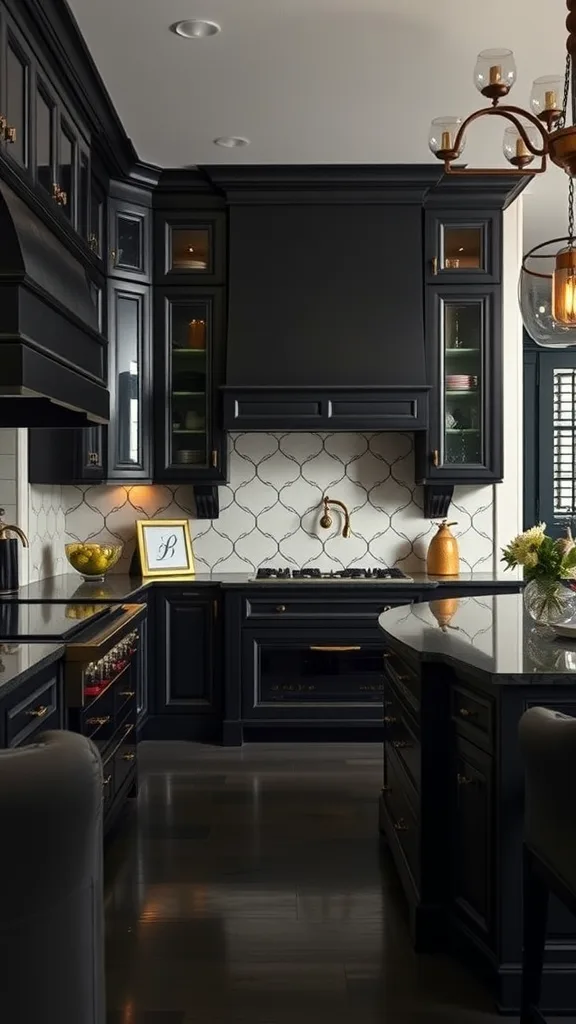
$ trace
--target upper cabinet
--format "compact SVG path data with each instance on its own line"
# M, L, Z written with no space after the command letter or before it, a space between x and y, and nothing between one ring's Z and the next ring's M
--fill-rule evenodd
M151 209L125 198L113 197L108 204L108 273L112 276L135 281L150 282L151 216Z
M426 218L426 250L427 254L426 279L429 283L475 283L486 282L495 283L500 279L501 259L501 213L466 210L452 210L430 211Z
M225 213L217 211L196 215L184 212L157 211L155 215L154 248L154 274L156 282L171 285L187 285L224 284L226 267L225 258Z
M3 56L0 60L0 74L2 78L0 85L0 145L6 156L15 162L22 169L30 169L30 117L32 66L31 55L23 37L12 20L6 15L3 24L0 28L0 46Z

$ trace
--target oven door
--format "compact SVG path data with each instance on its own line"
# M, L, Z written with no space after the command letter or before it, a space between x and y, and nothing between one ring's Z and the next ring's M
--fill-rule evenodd
M244 720L343 720L380 719L383 687L383 645L374 639L374 632L354 630L348 636L344 630L261 629L243 631L242 685L243 701L242 716Z

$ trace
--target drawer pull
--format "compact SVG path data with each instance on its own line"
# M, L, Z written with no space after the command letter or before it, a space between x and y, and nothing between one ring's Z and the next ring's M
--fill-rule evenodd
M398 821L393 823L393 826L396 832L406 832L409 830L403 818Z
M404 674L397 674L397 678L399 681L406 682L409 680L409 676Z
M135 695L135 691L123 691L121 692L120 692L119 696L129 699L133 698Z
M460 707L458 712L461 717L466 719L469 718L473 718L477 717L477 712L464 707Z
M393 741L391 746L395 749L403 749L408 748L413 745L407 741Z
M103 785L104 787L109 785L112 779L112 775L109 775L103 779Z
M44 717L48 711L50 707L41 705L36 708L27 712L28 717L40 718Z
M94 717L87 719L86 724L92 726L101 727L107 724L111 721L111 715L101 716Z
M123 755L123 760L126 761L130 762L135 760L136 756L137 755L133 752L128 752Z
M361 645L346 645L342 646L330 645L323 646L319 645L311 645L308 650L314 651L335 652L344 652L361 651Z
M473 784L474 780L460 774L457 774L457 784L460 786L465 786Z
M133 731L135 727L134 724L129 724L125 726L125 736L126 736L131 732Z
M286 606L284 605L277 605L275 609L277 613L282 613L286 611Z
M387 715L385 715L383 720L386 725L392 725L396 723L397 722L397 718L393 716Z

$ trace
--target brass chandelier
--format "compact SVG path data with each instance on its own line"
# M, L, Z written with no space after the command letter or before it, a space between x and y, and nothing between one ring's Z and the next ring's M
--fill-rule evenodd
M576 344L576 242L574 232L574 179L576 175L576 0L565 0L568 11L566 26L568 30L565 75L547 75L533 81L529 110L504 103L516 79L516 66L512 51L501 49L485 50L478 55L474 73L475 88L492 104L472 113L465 120L452 116L437 117L432 121L429 137L429 148L444 165L445 173L459 175L522 174L532 176L546 172L548 160L564 170L569 177L568 196L568 235L538 244L524 256L520 280L520 306L527 331L539 345L565 347ZM463 154L467 128L479 118L502 117L509 123L504 133L503 151L511 169L472 169L455 163ZM554 259L554 270L550 274L533 268L541 261ZM545 251L559 243L568 243L551 253ZM569 103L571 124L568 124Z

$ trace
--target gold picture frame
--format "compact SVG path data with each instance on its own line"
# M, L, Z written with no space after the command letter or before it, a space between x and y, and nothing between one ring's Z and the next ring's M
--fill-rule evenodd
M169 520L147 519L136 521L137 540L142 576L186 576L194 573L194 563L189 519L173 519Z

